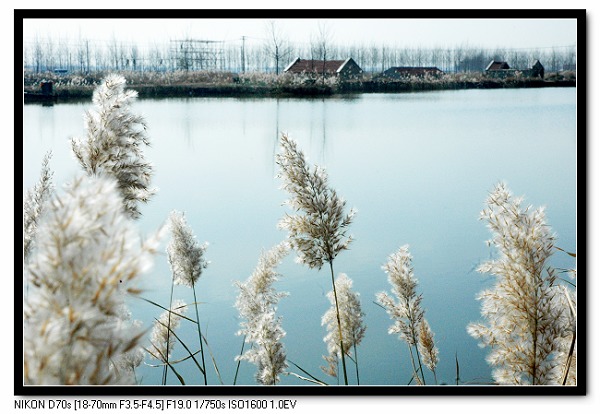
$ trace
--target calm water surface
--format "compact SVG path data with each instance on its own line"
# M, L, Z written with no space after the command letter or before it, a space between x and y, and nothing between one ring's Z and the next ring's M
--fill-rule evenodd
M400 94L361 95L348 99L237 99L229 98L138 100L133 110L146 118L153 146L145 154L155 164L158 193L142 210L144 215L138 226L144 235L156 230L174 209L184 211L199 240L210 242L206 257L211 262L198 284L202 325L225 384L232 384L242 339L235 335L238 328L234 281L244 280L252 273L262 250L271 248L287 236L275 226L287 210L281 205L288 195L281 190L274 159L281 131L296 139L310 162L326 166L331 184L358 212L350 231L356 238L349 251L340 254L334 264L336 273L343 272L353 279L355 290L360 293L367 326L366 336L358 351L361 384L408 384L411 371L407 345L386 332L391 323L385 311L374 303L376 292L391 290L381 266L401 246L409 243L423 304L441 354L437 374L440 383L456 383L455 357L459 359L461 383L490 381L490 370L485 361L486 354L466 332L466 324L480 319L476 294L493 283L491 277L477 273L474 268L493 253L483 242L491 236L478 216L488 192L502 179L516 195L524 195L527 203L547 206L547 220L557 234L560 248L576 251L576 90L572 89L475 90ZM337 381L321 373L322 355L327 354L321 317L330 304L325 295L331 288L328 271L310 270L296 263L292 253L279 268L283 276L276 288L291 294L280 302L288 358L314 375L333 384ZM84 135L82 115L91 103L24 106L24 191L38 180L41 158L50 148L54 154L50 163L58 187L81 171L70 153L69 137ZM167 306L170 289L170 270L164 253L158 257L153 271L143 282L146 297ZM138 300L130 303L135 317L150 326L161 310ZM160 384L161 369L145 366L137 372L144 385ZM254 366L243 362L237 384L253 384ZM188 383L201 383L198 371L190 364L179 368ZM192 345L198 340L192 326L183 324L179 333ZM567 255L555 254L553 265L563 268L576 266ZM180 288L174 296L193 302L190 290ZM308 384L287 375L282 384ZM215 384L219 382L211 369L209 382ZM352 363L349 378L355 383ZM185 356L179 346L175 356ZM172 374L168 383L178 383Z

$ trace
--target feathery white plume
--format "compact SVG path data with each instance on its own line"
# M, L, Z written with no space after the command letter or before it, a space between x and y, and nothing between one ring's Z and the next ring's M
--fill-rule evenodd
M44 157L42 163L42 168L39 180L32 189L28 190L24 201L23 208L24 256L24 264L28 261L35 244L35 238L40 218L53 191L54 187L52 181L52 172L48 166L52 153L48 152Z
M439 351L434 342L434 334L425 318L422 319L419 329L419 339L418 348L425 366L435 374L435 370L439 361L438 354L439 356Z
M187 310L187 306L183 300L175 300L169 310L163 312L155 322L151 335L151 342L152 346L149 350L152 357L163 362L169 361L173 351L176 340L174 333L179 326L181 318Z
M413 274L412 261L412 256L409 252L409 245L404 245L395 253L390 256L388 261L383 267L384 271L388 274L388 280L392 287L392 292L398 300L398 303L384 291L376 295L378 303L384 307L394 323L388 330L388 334L398 334L402 340L406 341L409 346L416 346L418 343L418 328L423 318L424 312L421 307L422 295L416 295L417 280Z
M208 262L203 257L208 245L207 243L199 244L196 239L191 228L188 225L182 212L172 211L169 218L171 234L171 239L167 247L168 260L171 268L175 284L193 287L201 275L203 270L208 266Z
M343 339L343 348L346 355L351 355L351 350L353 346L358 346L364 337L366 329L363 319L364 315L359 298L360 295L352 290L353 281L345 274L341 273L335 281L336 286L341 326L341 335ZM322 325L327 327L327 333L323 340L327 345L329 356L325 358L329 366L323 370L330 375L331 371L331 362L341 357L340 340L340 336L337 319L337 313L333 291L329 291L327 296L332 306L326 311L322 318Z
M283 133L281 140L281 153L277 154L276 161L281 170L278 176L283 179L283 188L292 196L286 203L297 215L287 215L280 221L279 226L289 232L289 240L298 253L298 260L312 268L321 268L325 262L330 262L343 250L347 249L352 240L351 236L346 237L346 230L353 220L356 211L351 209L347 214L343 213L347 202L337 195L336 191L328 186L327 177L325 170L316 166L311 169L305 160L304 155L298 148L296 142Z
M150 182L153 171L153 166L144 159L143 148L150 145L146 132L146 126L144 118L131 112L131 104L137 97L137 91L125 90L125 77L113 74L106 77L93 93L93 101L95 108L85 113L85 124L87 135L84 140L72 138L72 147L73 153L86 173L93 176L106 175L117 180L125 211L133 218L139 218L141 214L138 206L138 202L147 202L157 189L150 188Z
M284 242L263 253L255 270L246 282L237 282L236 286L240 289L235 305L242 320L237 335L243 335L246 342L252 344L252 348L237 358L257 365L256 381L264 385L275 385L280 379L279 375L284 372L287 367L285 349L281 341L285 335L285 331L281 328L281 318L275 315L279 300L288 294L276 291L273 285L278 279L280 275L274 269L289 252L289 245Z
M111 369L112 363L137 346L142 333L136 329L124 329L121 313L125 303L125 295L140 293L135 285L136 279L151 268L161 233L148 240L141 240L132 222L123 214L122 203L114 180L102 177L95 178L81 177L75 179L60 196L56 196L51 200L39 226L36 251L25 271L31 274L32 289L24 303L24 352L25 384L102 384L133 383L131 376L119 376L116 370Z
M486 360L493 368L492 375L499 384L526 385L559 384L563 370L559 356L565 347L564 343L572 338L572 321L561 287L557 285L555 271L549 266L548 261L552 254L556 237L547 224L543 208L522 207L522 198L514 198L504 183L499 183L486 201L487 206L481 213L481 219L486 221L493 236L490 243L497 250L497 258L485 262L478 268L478 272L493 274L496 279L495 285L479 294L482 316L486 322L470 324L467 329L470 335L480 340L481 345L491 348Z

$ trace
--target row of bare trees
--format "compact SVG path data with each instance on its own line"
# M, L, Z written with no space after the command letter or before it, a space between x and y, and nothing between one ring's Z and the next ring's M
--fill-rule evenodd
M533 49L486 49L464 45L445 48L441 47L419 47L407 48L388 43L355 44L345 45L334 42L332 29L324 24L318 26L318 31L305 43L295 43L290 41L281 25L273 21L265 22L264 37L260 38L246 36L230 41L218 41L194 38L187 36L180 39L170 39L162 43L142 44L120 41L114 37L107 41L94 41L80 36L75 39L44 37L38 34L32 39L25 39L23 50L24 69L38 73L57 70L88 73L103 70L159 71L188 70L205 70L239 72L260 72L281 73L290 62L297 57L318 60L345 59L351 56L365 72L381 72L393 66L435 66L446 72L481 72L492 59L506 61L513 68L526 68L536 59L540 60L548 72L574 68L576 61L576 46Z

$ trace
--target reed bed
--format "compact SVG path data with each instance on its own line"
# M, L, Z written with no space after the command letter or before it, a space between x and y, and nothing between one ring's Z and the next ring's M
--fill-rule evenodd
M566 86L575 86L576 78L575 72L560 72L548 73L544 79L534 79L515 76L503 79L491 78L480 72L460 73L448 73L437 76L414 76L398 79L384 77L377 73L365 74L361 78L342 80L336 77L319 78L314 75L306 74L302 75L285 73L279 74L259 72L236 73L209 71L188 71L179 70L161 72L121 71L117 73L125 78L130 89L135 91L143 98L213 96L325 96L337 94L368 93L390 93L435 90L458 89L482 89ZM56 74L52 72L42 73L24 72L24 91L30 93L39 92L41 83L52 82L54 94L58 99L89 99L95 90L110 73L100 71L91 73Z

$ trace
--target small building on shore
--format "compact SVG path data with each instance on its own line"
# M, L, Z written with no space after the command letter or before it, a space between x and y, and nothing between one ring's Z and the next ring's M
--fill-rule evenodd
M498 61L492 60L485 69L486 76L502 79L513 77L539 78L544 79L544 68L539 60L535 60L529 68L523 69L511 69L507 62Z
M485 69L486 72L497 71L506 70L510 69L510 67L507 62L502 61L498 61L492 60Z
M404 79L414 77L420 78L431 77L439 77L445 73L437 67L391 67L383 72L383 76L387 78L398 79Z
M363 72L357 63L351 58L344 60L315 60L301 59L298 57L284 69L284 73L301 74L305 74L330 77L335 76L345 80L361 77Z

